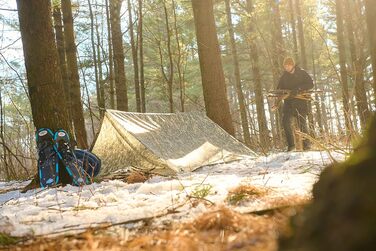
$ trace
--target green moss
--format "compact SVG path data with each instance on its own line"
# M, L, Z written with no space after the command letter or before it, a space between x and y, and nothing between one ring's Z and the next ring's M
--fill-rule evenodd
M237 205L242 201L248 198L250 196L246 193L234 193L236 194L231 194L227 199L228 203L232 205Z
M1 233L0 231L0 246L4 246L16 244L19 240L19 238L11 236L5 233Z
M210 194L213 187L209 184L204 184L197 186L192 192L192 196L198 198L204 198Z

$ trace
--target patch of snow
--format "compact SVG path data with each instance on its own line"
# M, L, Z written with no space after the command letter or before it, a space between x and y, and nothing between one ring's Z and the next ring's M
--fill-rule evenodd
M82 231L86 228L111 223L118 223L162 215L171 209L175 209L176 213L164 218L174 220L186 220L191 219L206 211L207 207L202 202L193 207L188 201L200 192L206 192L205 200L218 205L227 203L226 200L229 190L241 185L250 185L269 189L271 191L270 198L286 197L292 195L309 196L313 185L324 166L332 162L327 152L307 152L278 153L265 157L252 158L234 162L203 167L194 172L179 174L177 179L156 176L144 183L128 184L118 180L106 181L85 186L81 188L68 185L64 187L47 189L36 189L21 194L19 190L9 191L10 188L21 189L13 183L0 182L0 191L8 191L0 194L0 214L5 223L0 224L0 232L8 232L14 236L57 234L69 231ZM244 212L265 206L265 201L255 200L236 206L236 210ZM332 153L334 157L340 160L345 159L342 155Z

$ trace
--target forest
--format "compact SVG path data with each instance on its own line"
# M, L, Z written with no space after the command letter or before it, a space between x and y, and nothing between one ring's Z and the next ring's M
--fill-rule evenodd
M352 187L365 182L353 196L360 196L359 214L370 215L375 212L376 196L362 197L364 191L374 191L376 187L365 177L376 177L371 167L376 145L374 113L376 109L376 2L372 0L30 0L0 0L0 161L0 220L15 226L11 232L0 222L0 246L5 238L17 238L14 243L25 242L22 238L31 235L20 222L16 224L9 215L11 202L30 181L39 183L38 130L45 127L55 131L63 129L70 135L71 147L92 151L102 158L103 170L115 170L107 165L123 165L119 143L108 127L116 121L125 128L125 118L149 129L160 120L166 131L171 131L174 144L157 139L161 135L151 136L169 151L195 146L189 139L211 133L219 145L243 144L231 150L250 153L256 161L248 159L238 165L225 161L213 163L223 171L224 178L217 181L212 176L211 165L201 165L193 179L201 185L195 186L183 173L169 191L171 198L182 190L177 186L189 187L186 193L189 200L189 215L180 219L196 220L193 225L203 226L198 230L185 225L169 226L167 230L195 232L198 241L189 246L185 236L166 237L152 232L163 223L156 221L150 229L146 228L150 218L161 218L148 211L152 204L131 216L110 221L112 225L123 225L141 217L145 228L134 230L136 238L115 247L133 250L278 250L278 246L283 250L365 250L376 243L368 239L376 230L364 219L351 230L363 229L364 233L339 246L343 237L353 232L344 230L337 236L322 237L314 232L330 233L336 223L317 226L312 222L325 215L345 222L347 204L338 202L338 210L329 215L322 207L333 207L325 195L329 190L338 195L347 190L349 197L342 200L351 201ZM115 194L119 186L134 193L127 183L141 182L147 200L161 198L156 208L164 212L161 204L170 203L164 197L149 198L159 187L144 187L162 173L140 164L123 183L117 183L117 173L95 179L88 191L57 187L56 193L79 193L77 205L71 210L79 212L90 209L92 204L81 205L79 199L91 201L90 192L108 188L112 193L100 192L103 197L113 195L115 201L122 201L123 194ZM285 68L287 60L293 60L294 71L304 71L314 85L303 96L307 106L307 129L302 129L299 118L293 124L294 143L289 141L286 125L287 104L293 90L282 93L281 82L284 75L291 73ZM229 180L232 175L253 178L268 170L272 181L286 175L281 170L269 171L273 166L289 167L297 182L284 188L276 180L270 183L280 188L278 204L258 207L252 204L257 196L269 195L270 190L252 190L241 181ZM304 218L300 231L275 237L265 222L249 225L263 214L278 233L291 216ZM206 226L212 224L210 212L200 208L200 203L209 208L224 202L240 210L216 209L225 219L214 230ZM228 228L231 233L238 233L235 225L248 230L226 241L205 241L202 235ZM90 232L90 237L84 236L84 246L62 246L58 249L109 250L112 239L88 245L88 240L97 234ZM25 248L51 250L54 244L34 239L35 243ZM36 238L49 235L61 226L34 232ZM253 244L249 241L252 228L258 229L258 236ZM157 155L156 150L144 142L141 135L136 137L148 150ZM159 114L175 114L177 120L167 121ZM189 117L193 112L208 117L209 121ZM346 171L322 171L327 164ZM98 228L85 220L77 225ZM125 200L117 206L122 210L131 202ZM163 179L160 187L167 191L168 181ZM175 203L162 218L178 208ZM208 213L198 219L193 211ZM361 175L354 166L364 167L365 173ZM156 237L166 242L150 244ZM136 239L142 231L151 235ZM296 216L290 208L303 213ZM174 241L185 243L180 246L173 245ZM126 180L135 175L136 182ZM207 148L200 147L200 151L210 152ZM34 197L37 204L44 201ZM288 199L292 204L285 209ZM221 185L227 193L222 195Z

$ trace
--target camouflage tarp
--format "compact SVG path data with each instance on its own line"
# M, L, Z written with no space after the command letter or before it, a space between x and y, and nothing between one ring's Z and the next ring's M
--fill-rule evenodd
M106 175L118 170L131 166L142 170L165 175L169 175L184 171L192 171L202 166L236 160L249 156L257 156L254 152L230 135L204 115L199 113L156 114L146 113L131 113L112 110L107 110L102 124L101 130L92 151L102 159L102 169L101 174Z

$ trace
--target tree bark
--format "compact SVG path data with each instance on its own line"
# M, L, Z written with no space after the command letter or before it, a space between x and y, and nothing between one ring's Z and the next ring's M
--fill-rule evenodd
M90 23L90 27L91 43L93 56L92 61L93 59L95 78L96 87L97 101L98 106L100 109L101 100L101 96L100 89L99 84L100 86L100 81L99 77L98 68L97 54L95 42L94 31L94 19L91 2L92 1L88 0L89 11ZM101 112L101 117L103 116L103 112Z
M294 51L293 52L295 58L298 58L298 46L297 39L296 26L296 22L294 12L294 7L293 0L289 0L288 5L289 3L290 15L290 20L292 32L293 38Z
M120 0L110 0L110 12L112 43L113 47L114 67L115 82L116 92L116 99L117 109L123 111L128 111L128 100L126 80L125 69L123 45L120 18L120 13L122 1Z
M113 50L112 45L112 39L111 30L112 32L111 25L111 20L109 8L108 0L105 0L107 28L108 44L108 52L109 64L108 75L109 89L110 107L111 109L115 109L115 95L114 76Z
M264 97L262 93L263 88L260 70L259 63L259 57L258 48L256 42L256 34L255 34L252 22L250 22L248 27L249 31L248 41L250 46L250 53L252 73L253 73L254 85L255 98L257 117L259 133L259 137L261 145L264 150L268 150L270 146L269 137L269 130L267 126L264 101ZM247 0L247 10L249 15L251 16L253 9L252 4L253 6L252 0Z
M59 60L60 72L61 70L63 84L64 88L64 94L67 105L68 119L69 122L72 128L72 113L71 109L70 86L70 82L68 78L68 72L66 59L65 48L64 36L62 18L61 10L58 4L53 5L53 16L55 32L56 43L58 52Z
M201 0L192 0L192 3L197 40L202 81L205 106L207 115L211 119L229 133L234 136L234 127L233 127L227 95L224 75L222 65L217 34L214 17L212 0L203 1Z
M341 79L340 80L342 88L342 98L344 111L346 130L346 135L350 135L353 129L351 119L351 113L349 105L350 100L349 99L349 94L347 76L347 71L345 51L344 36L343 13L343 0L336 0L336 13L337 35L337 39L339 55L340 71L340 75Z
M282 73L282 65L285 54L283 39L282 33L281 18L279 6L279 3L274 0L269 0L269 3L271 11L270 15L273 20L273 24L271 28L272 42L272 53L271 57L272 69L274 88L277 86L279 78ZM276 117L276 123L278 138L284 140L282 127L281 123L282 117L282 109L277 109L279 110L275 113Z
M167 8L165 0L162 0L163 4L165 17L166 30L167 40L167 46L169 62L169 72L168 76L165 74L163 66L162 69L163 73L167 82L168 92L169 107L169 111L172 113L174 112L173 91L174 70L174 66L173 62L171 46L171 33L168 16Z
M370 113L368 109L367 99L366 94L364 82L364 73L365 57L362 49L358 50L359 52L357 54L357 48L362 48L361 45L356 43L355 35L356 33L354 29L351 7L349 0L345 0L346 18L345 20L348 36L350 48L350 52L352 63L352 74L355 84L355 91L356 105L361 124L362 129L365 129L367 122L368 118L370 117ZM357 34L358 36L361 34Z
M244 95L242 88L241 82L240 69L238 57L237 50L235 42L235 38L231 14L231 8L229 0L225 0L226 9L227 23L230 41L234 70L235 84L238 100L240 112L241 122L244 141L247 146L251 146L251 141L249 129L249 124L247 116L247 108L245 104L245 100Z
M97 19L97 17L95 17L95 26L97 42L96 46L97 48L96 53L97 51L97 63L98 71L99 87L100 99L98 104L100 113L100 117L103 118L105 109L106 109L105 98L105 90L103 77L102 62L101 52L101 48L103 48L101 45L100 36L98 28L99 27Z
M141 102L141 106L142 112L146 112L146 107L145 88L144 65L144 57L143 38L143 0L138 0L139 8L139 22L138 27L139 31L138 32L139 40L138 44L139 48L140 76L140 86Z
M366 17L368 30L369 37L370 51L372 61L373 77L373 84L375 103L376 101L376 27L375 23L376 21L376 5L374 0L364 0L365 2Z
M134 75L134 82L135 90L136 102L136 106L137 112L141 112L141 100L140 91L139 74L137 48L135 43L134 34L134 28L132 14L132 10L131 1L127 0L128 6L129 26L129 31L130 39L132 54L133 63Z
M73 24L73 19L71 5L71 0L61 0L63 16L65 45L66 51L68 71L68 77L70 81L70 94L71 102L72 118L74 125L74 129L78 146L83 149L87 149L88 148L86 128L85 127L85 123L81 98L81 94L79 78L78 70L77 57L77 51L75 43Z
M17 0L18 11L25 63L28 82L28 88L31 104L33 121L36 128L49 128L55 130L63 128L70 132L72 131L68 119L67 105L65 98L61 72L59 68L59 64L57 48L54 39L51 11L51 1L39 0L28 1L24 0Z
M298 28L300 51L300 60L301 64L304 69L307 69L307 61L305 45L305 39L304 34L302 17L300 4L300 0L295 0L297 13Z
M177 59L176 66L178 74L179 82L180 96L180 100L181 112L185 112L185 89L184 80L182 74L182 54L180 42L178 27L177 23L176 6L175 2L176 1L172 0L172 4L174 20L174 24L175 36L177 48Z

